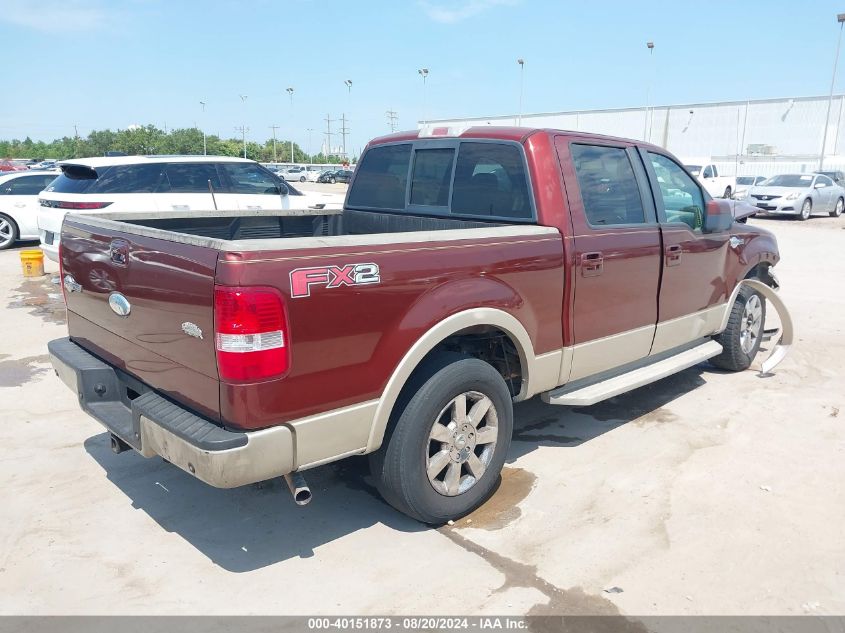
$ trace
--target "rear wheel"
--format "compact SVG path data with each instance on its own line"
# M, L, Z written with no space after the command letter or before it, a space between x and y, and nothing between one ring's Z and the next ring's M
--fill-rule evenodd
M845 209L845 200L842 198L838 198L834 210L828 214L832 217L838 217L842 215L843 209Z
M800 221L805 221L810 218L812 211L812 202L808 197L803 203L801 209L799 217Z
M301 176L299 180L301 183L306 181L306 178L303 176Z
M723 198L728 199L730 199L732 194L732 190L730 186L727 186L723 194Z
M501 375L487 362L455 353L446 353L433 358L413 376L397 406L382 447L371 456L371 470L380 493L396 509L424 523L439 524L465 515L483 503L495 489L511 440L513 421L511 395Z
M336 178L332 177L331 177L329 181L331 185L332 184L336 184Z
M740 290L732 307L727 326L723 332L716 336L715 340L723 346L723 352L709 361L718 368L732 371L742 371L749 368L761 345L766 310L765 299L758 293L745 287Z
M3 214L0 214L0 250L7 249L14 245L14 244L18 238L18 228L15 222L9 217Z

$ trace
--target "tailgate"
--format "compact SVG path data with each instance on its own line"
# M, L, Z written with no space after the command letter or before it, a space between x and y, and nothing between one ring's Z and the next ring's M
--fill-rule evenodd
M219 420L219 389L214 345L213 320L214 277L218 253L216 249L143 236L86 224L84 218L67 216L62 231L62 266L65 277L70 274L77 285L65 284L69 334L75 342L162 393L199 411L215 420Z

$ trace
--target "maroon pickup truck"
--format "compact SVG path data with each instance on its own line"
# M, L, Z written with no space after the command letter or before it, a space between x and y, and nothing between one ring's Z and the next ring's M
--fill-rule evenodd
M352 455L370 454L373 477L385 499L400 511L427 523L440 523L471 512L493 492L509 448L513 424L512 403L539 395L550 404L582 406L628 391L708 359L714 366L735 371L748 369L760 347L767 305L780 313L781 339L761 366L767 372L784 356L793 334L771 270L780 257L771 233L733 222L729 201L714 201L676 159L662 148L631 140L546 129L479 127L461 130L437 127L375 139L363 153L342 210L313 209L70 215L63 222L60 256L70 336L48 344L56 374L78 395L81 407L109 430L115 452L131 448L148 457L158 455L213 486L229 488L285 475L298 503L311 498L301 472Z

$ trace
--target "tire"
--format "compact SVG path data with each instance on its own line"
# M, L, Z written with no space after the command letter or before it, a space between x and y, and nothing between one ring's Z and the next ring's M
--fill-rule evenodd
M760 347L764 330L766 308L765 299L758 293L747 288L742 288L738 294L731 311L726 329L714 338L723 348L723 352L719 355L710 359L711 364L721 369L732 371L743 371L750 366Z
M4 214L0 214L0 250L4 250L13 246L17 240L19 235L19 230L14 220Z
M730 186L727 186L723 194L723 198L726 199L730 199L732 194L732 190Z
M329 179L330 184L336 184L336 179L333 177Z
M830 217L840 217L842 214L844 208L845 210L845 200L841 197L837 199L837 201L834 210L829 212Z
M806 221L811 217L812 211L812 202L810 198L806 198L802 204L800 213L798 217L801 221Z
M397 402L381 448L370 456L371 471L379 491L387 502L401 512L424 523L437 525L462 517L482 504L495 490L510 444L513 426L512 399L504 380L492 366L482 360L451 352L437 355L414 373ZM474 408L486 411L475 422L468 416ZM461 420L461 398L465 406L465 414ZM484 441L476 442L483 435Z
M301 176L299 180L299 182L304 183L306 180L307 179L303 176Z

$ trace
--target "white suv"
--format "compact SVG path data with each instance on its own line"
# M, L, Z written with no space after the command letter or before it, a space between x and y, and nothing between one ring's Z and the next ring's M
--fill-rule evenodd
M42 249L49 260L58 261L58 238L65 213L96 213L103 208L110 212L166 211L194 211L256 209L271 210L314 207L340 208L343 203L343 195L312 192L302 193L256 162L239 158L207 156L124 156L67 160L59 163L62 173L39 196L38 226Z

